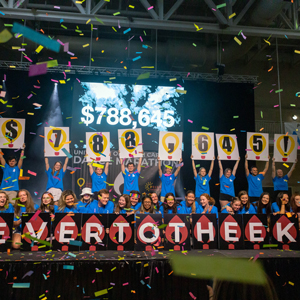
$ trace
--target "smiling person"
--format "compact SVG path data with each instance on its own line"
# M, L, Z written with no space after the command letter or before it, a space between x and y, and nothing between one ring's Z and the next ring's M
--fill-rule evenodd
M132 190L131 192L130 190L130 195L131 211L134 211L140 208L141 204L141 202L139 202L139 201L141 197L141 196L140 192L136 190Z
M136 213L141 214L147 214L151 213L153 214L160 213L160 212L155 210L154 205L150 196L146 195L145 195L142 200L141 206L140 207L136 212Z
M39 210L41 210L41 212L47 212L51 214L53 214L57 212L58 210L58 206L56 205L54 205L54 201L53 196L52 194L48 192L44 192L41 198L41 206L40 204Z
M221 213L228 213L233 215L234 214L239 214L240 209L242 205L241 200L237 197L233 197L230 203L231 211L228 211L225 209L222 210Z
M131 208L130 198L129 195L125 194L124 194L122 195L121 195L115 208L114 211L115 214L126 214L130 212L131 211L130 207Z
M107 214L109 213L113 213L114 209L114 204L113 202L109 200L109 191L105 189L103 189L98 192L98 201L96 200L92 201L92 202L89 206L87 213L99 213L99 214L103 213Z
M200 204L202 208L202 214L216 214L216 218L218 218L218 210L216 206L214 206L215 202L216 201L207 194L208 193L203 193L200 197Z
M240 159L240 156L239 158L236 162L233 169L227 168L225 170L223 174L223 168L219 156L217 157L219 166L220 190L219 200L221 208L222 211L223 207L231 201L232 197L235 197L234 182L236 173Z
M0 157L1 167L3 171L3 175L1 184L0 189L5 191L9 198L9 202L14 205L16 201L12 199L16 198L16 196L19 189L19 180L20 170L22 167L24 154L24 150L26 146L24 142L22 151L21 152L18 164L15 156L8 156L7 159L7 164L3 156L1 149L0 150Z
M14 212L15 212L13 225L14 229L12 239L12 247L15 249L19 249L21 244L21 235L22 225L21 227L22 222L21 218L22 214L27 213L32 213L36 211L39 207L36 203L35 205L34 202L29 191L25 189L20 189L17 194L17 198L18 198L15 203Z
M159 157L158 158L157 157L158 161L159 179L160 178L162 182L161 191L161 200L163 203L165 195L168 193L173 193L175 196L175 190L174 183L180 171L181 167L179 165L173 175L172 172L172 167L168 166L165 166L165 174L163 174L161 166L161 161ZM180 165L182 162L182 157L179 162Z
M68 162L68 157L65 158L65 162L63 166L60 161L55 162L55 163L52 170L49 165L49 161L47 157L45 157L45 161L46 173L48 177L47 185L46 190L52 194L54 198L54 203L57 205L62 193L63 189L63 178L65 174Z
M287 192L281 192L277 194L276 200L271 206L271 210L273 214L285 214L286 212L290 212L292 211L289 203L289 196Z
M264 170L260 173L258 173L258 170L256 166L252 166L250 171L249 173L248 162L248 156L246 153L245 158L245 171L248 183L248 194L250 198L250 202L254 202L258 201L259 197L263 193L262 182L267 171L269 167L269 160L267 161L266 162ZM267 158L270 159L270 156Z
M151 194L151 198L154 205L154 209L155 207L156 211L160 211L161 206L162 208L162 203L163 202L159 201L158 195L154 192L152 193Z
M175 197L173 193L166 193L164 201L160 209L162 216L164 216L164 214L175 214L177 213L177 209L178 205L176 199L175 201Z
M70 190L65 190L67 191L63 191L58 202L58 211L56 212L63 213L70 213L68 212L78 213L77 206L77 198L74 192Z
M293 213L298 215L298 220L300 226L300 223L300 195L297 191L296 193L293 193L293 194L290 201L291 206ZM300 227L299 225L299 229Z
M259 199L257 202L253 203L255 209L258 214L265 214L270 215L271 211L271 203L270 194L266 192L263 192L259 198Z
M78 212L83 213L87 213L88 209L89 206L94 199L93 198L94 194L91 189L87 187L82 189L81 198L79 202L77 204L77 208Z
M186 192L185 200L181 201L181 206L178 206L177 213L182 214L201 213L202 213L202 209L200 206L195 200L196 199L195 194L192 190L190 190Z
M0 191L0 213L14 213L14 208L12 204L10 203L9 202L9 197L5 191Z

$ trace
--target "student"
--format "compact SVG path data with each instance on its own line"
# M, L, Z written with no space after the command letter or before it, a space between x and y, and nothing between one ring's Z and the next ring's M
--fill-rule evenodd
M77 204L77 209L79 213L86 213L88 210L88 208L91 203L94 199L93 198L94 194L91 189L87 187L82 189L81 198L79 202Z
M74 192L70 190L65 190L67 191L63 191L58 202L58 213L70 213L68 212L78 213L77 207L77 203L78 201L76 196Z
M132 190L130 193L130 197L131 209L132 211L137 210L140 208L141 204L141 202L139 202L139 201L141 197L141 196L140 192L136 190Z
M218 218L218 210L216 206L214 206L215 202L216 201L207 194L208 193L203 193L200 197L200 204L202 208L202 214L216 214L216 218Z
M172 167L168 166L165 166L165 174L162 173L161 165L161 161L159 157L158 158L157 157L158 161L159 179L160 178L162 182L161 191L161 201L163 201L166 194L169 193L173 193L175 196L175 192L174 183L178 175L181 168L181 166L178 167L174 173L173 175L172 172ZM180 165L182 162L182 157L179 162Z
M92 163L89 163L89 171L92 181L92 193L94 193L94 198L96 198L98 191L102 189L106 189L106 184L108 172L109 165L109 161L105 163L105 167L104 169L100 167L95 167L95 172L93 168ZM111 155L110 153L109 156Z
M297 192L293 194L290 201L292 212L298 216L299 229L300 227L300 194Z
M260 196L263 192L262 183L262 181L269 167L269 160L266 162L264 170L259 174L258 175L258 170L256 166L252 166L250 171L249 173L248 162L248 156L246 153L245 158L245 170L248 183L248 194L250 198L250 202L254 202L258 200ZM267 158L270 159L270 156Z
M115 208L114 211L115 214L126 214L130 212L131 210L130 205L131 207L130 199L129 195L125 194L124 194L120 196L118 203Z
M241 200L242 206L240 210L240 214L256 214L256 211L254 207L250 202L250 200L247 191L243 190L244 191L240 191L238 195L238 198Z
M285 175L283 175L283 173L282 169L277 169L276 171L275 164L275 159L273 156L272 163L272 176L274 187L274 191L277 195L280 192L287 192L288 190L288 182L295 168L296 164L298 160L296 159L295 163L292 166L289 172ZM277 173L277 177L276 175Z
M155 208L158 211L160 211L161 206L162 208L162 203L163 202L159 201L158 195L154 192L152 193L151 194L151 198Z
M51 214L55 214L58 210L58 206L56 205L54 205L54 201L53 196L52 194L48 192L44 192L42 195L41 200L41 204L39 208L40 211L41 209L41 212L47 212Z
M124 181L124 185L123 194L130 194L130 191L134 190L139 191L139 189L138 180L141 172L142 156L141 158L140 156L139 161L136 172L135 169L134 164L131 162L130 161L127 165L127 169L129 170L126 170L124 165L123 163L123 159L121 158L120 157L121 169L123 175Z
M290 212L292 211L289 203L289 195L286 193L288 192L279 192L276 198L276 202L272 203L271 208L271 210L274 215L277 214L285 214L286 212Z
M55 162L55 163L52 170L49 165L49 161L47 157L45 157L45 161L46 173L48 177L47 185L46 190L52 194L54 198L54 204L56 204L57 205L62 193L63 189L63 178L65 174L68 162L68 157L65 158L65 162L63 166L60 161Z
M270 215L271 211L271 207L270 194L266 192L263 192L259 198L259 199L257 202L253 203L254 207L256 211L256 213L261 214L265 214Z
M154 205L150 196L146 195L145 195L142 200L142 202L140 207L136 212L136 213L141 214L149 214L149 213L153 214L160 213L160 212L155 210Z
M236 173L240 159L240 156L239 158L236 162L232 171L230 168L226 168L223 175L223 168L219 156L217 157L219 166L220 190L219 200L221 208L221 209L230 201L231 201L232 197L235 197L234 182Z
M194 178L196 182L196 201L199 202L200 200L200 196L205 193L209 195L210 195L210 191L209 182L211 179L212 171L213 171L215 156L211 162L210 168L208 174L206 173L206 169L203 167L200 168L198 174L196 168L195 163L193 159L193 155L191 155L193 171L194 173Z
M162 216L164 216L164 214L176 214L177 212L178 205L176 199L175 201L175 197L173 193L167 193L165 196L165 200L160 208L160 213L161 211Z
M8 156L7 159L7 164L3 156L1 149L0 150L0 157L1 167L3 171L3 175L1 184L0 189L5 191L9 198L9 202L14 205L16 201L12 199L16 198L16 196L19 189L19 180L20 170L22 167L24 154L24 150L26 146L24 142L22 148L23 148L21 152L18 164L15 156Z
M10 203L9 202L9 197L5 191L0 191L0 213L14 213L14 208L12 204Z
M14 228L12 239L12 247L15 249L19 249L21 244L21 232L22 228L21 224L22 222L21 218L22 214L27 213L32 213L36 211L39 207L36 203L35 205L34 202L29 191L25 189L22 189L18 191L17 196L18 199L16 200L14 208L15 215L14 216L14 220L13 224ZM20 205L24 205L25 206L20 206Z
M177 213L182 214L201 213L202 213L202 209L198 203L196 202L195 201L195 193L192 191L190 190L186 192L185 200L181 201L181 206L178 207Z
M109 191L105 189L103 189L98 192L98 200L94 200L89 206L87 213L96 213L100 214L103 213L107 214L109 213L113 213L114 209L114 204L113 202L109 200Z
M232 210L230 211L228 211L225 209L222 210L221 213L228 213L233 215L235 214L239 214L240 209L242 205L241 202L241 200L237 197L233 197L230 203L230 206Z

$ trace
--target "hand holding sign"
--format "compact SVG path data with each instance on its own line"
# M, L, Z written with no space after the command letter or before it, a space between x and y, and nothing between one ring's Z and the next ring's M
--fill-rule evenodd
M25 119L16 119L0 118L1 137L5 139L3 145L2 143L2 148L6 148L15 149L21 148L21 147L24 142L25 123Z
M236 135L232 135L216 134L217 147L219 160L237 160L239 159L239 155L238 146L236 140Z
M91 162L92 160L99 161L103 162L110 161L110 133L108 132L102 132L98 133L90 132L86 132L86 152L88 156L87 159L88 162Z
M214 156L214 133L206 132L192 132L192 151L193 159L198 160L212 160Z
M182 155L182 132L166 132L160 131L159 134L159 151L158 156L159 156L161 160L178 161L181 159Z
M119 144L120 158L137 157L143 157L142 129L130 129L126 130L120 129L119 131L118 129Z
M69 152L69 127L59 127L54 128L46 127L44 129L44 133L45 139L44 137L45 149L45 156L49 157L62 156L66 156L66 155L62 149L68 150L66 151Z
M269 149L269 134L265 133L259 133L247 132L247 142L248 158L249 160L253 160L268 161Z
M297 158L297 136L295 135L287 135L275 134L274 137L274 153L275 161L278 162L295 162Z

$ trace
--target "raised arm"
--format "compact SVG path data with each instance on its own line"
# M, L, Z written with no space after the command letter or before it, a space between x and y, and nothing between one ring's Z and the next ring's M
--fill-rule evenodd
M23 162L24 150L26 146L24 142L23 147L23 148L21 152L20 157L18 164L18 168L21 169L22 167Z
M123 163L124 160L121 158L120 157L121 169L122 173L125 173L125 165ZM119 151L119 156L120 154L120 149Z
M162 177L163 173L162 174L161 163L160 157L158 157L158 165L159 177Z
M50 167L49 165L49 161L47 157L45 157L45 163L46 171L48 171Z
M240 159L240 156L239 158L236 162L232 172L232 175L235 176L239 163Z
M87 165L89 166L89 171L91 177L94 172L94 170L91 162Z
M293 164L290 170L287 175L289 179L291 176L293 171L294 171L296 164L298 160L296 159L295 163Z
M107 176L108 175L109 163L110 162L106 162L104 170L104 172Z
M248 159L248 154L246 154L245 157L245 171L247 178L249 175L249 171L248 162L247 157Z
M273 156L272 161L272 178L274 179L276 176L275 159Z
M177 177L180 171L181 167L182 166L179 166L176 170L174 174L175 177ZM182 163L182 157L179 162L180 165Z
M193 159L193 155L190 156L192 157L190 157L192 161L192 165L194 176L195 177L197 177L197 172L194 160Z
M0 159L1 165L5 166L6 162L3 156L3 153L1 149L0 150Z
M215 157L213 157L213 161L212 159L210 167L208 174L209 177L211 177L213 171L214 165L214 163Z
M138 173L141 173L141 169L142 161L143 157L141 157L140 156L139 161L137 168Z
M66 171L69 158L67 156L65 159L65 162L63 166L63 172L65 172Z
M264 177L267 171L268 171L269 165L270 156L269 155L268 160L265 165L265 167L263 171L263 172Z
M218 155L217 160L218 158L219 172L219 177L220 179L223 175L223 169L222 164Z

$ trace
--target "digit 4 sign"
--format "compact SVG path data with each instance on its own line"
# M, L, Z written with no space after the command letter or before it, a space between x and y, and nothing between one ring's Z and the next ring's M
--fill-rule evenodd
M238 147L236 135L216 134L217 147L218 151L218 155L221 161L222 160L238 160L239 156L239 152Z
M61 150L64 149L69 152L69 127L59 127L53 128L49 127L45 127L44 130L44 140L45 152L45 156L51 157L60 156L66 156L66 154Z
M247 148L248 160L253 160L268 161L269 151L269 134L267 133L261 133L247 132Z

